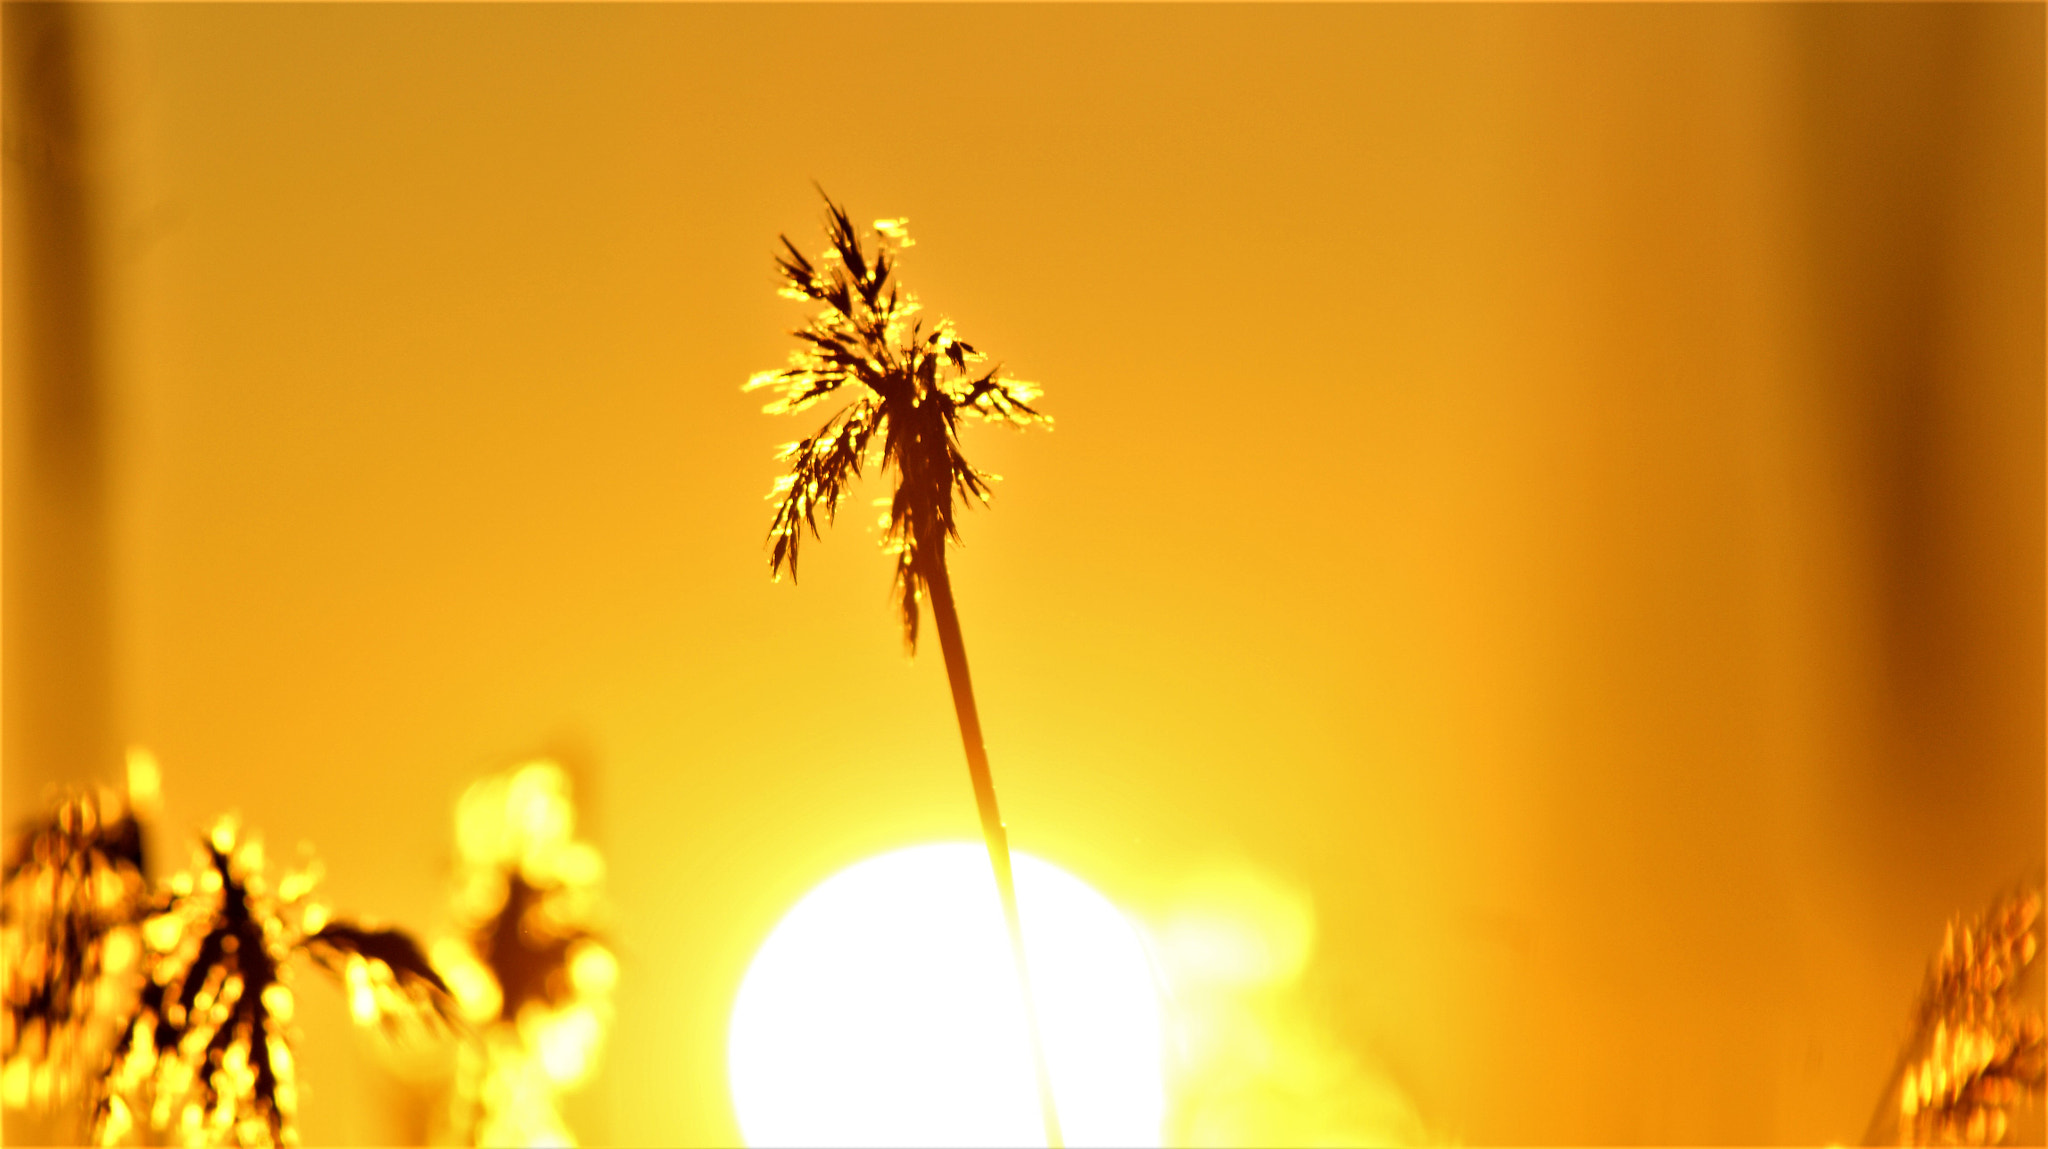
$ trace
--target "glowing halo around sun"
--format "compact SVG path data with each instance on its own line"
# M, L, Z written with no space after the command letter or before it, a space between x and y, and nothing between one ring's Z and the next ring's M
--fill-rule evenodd
M1018 1146L1044 1144L1021 1002L988 857L980 843L942 843L903 849L851 865L817 886L784 916L757 953L737 996L730 1023L728 1061L733 1102L748 1145ZM1070 873L1020 852L1013 864L1027 949L1065 1140L1075 1146L1158 1145L1164 1112L1162 1013L1152 967L1137 929L1107 899Z

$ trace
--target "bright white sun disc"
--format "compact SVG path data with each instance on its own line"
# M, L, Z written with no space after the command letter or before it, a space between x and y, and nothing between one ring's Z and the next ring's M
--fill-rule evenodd
M988 856L980 843L944 843L903 849L855 864L818 885L785 915L756 955L738 994L730 1023L728 1069L740 1127L748 1145L1020 1145L1044 1143L1022 1005ZM1164 1106L1160 1004L1149 960L1134 926L1105 898L1076 877L1021 852L1013 862L1027 953L1063 1131L1069 1145L1158 1145Z

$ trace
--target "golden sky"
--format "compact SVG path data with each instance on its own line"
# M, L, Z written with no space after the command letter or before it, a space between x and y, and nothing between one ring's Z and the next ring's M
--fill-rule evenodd
M165 766L162 852L230 806L282 851L312 841L334 904L430 933L446 929L451 803L472 778L542 753L569 764L607 870L620 1005L603 1075L569 1111L591 1142L730 1143L723 1028L745 962L784 909L834 869L886 848L976 832L938 651L905 659L863 490L793 584L769 582L764 545L776 446L805 432L739 385L783 360L804 309L774 295L774 238L820 247L818 182L859 219L909 217L906 280L969 340L1045 391L1054 432L970 429L969 457L1005 478L951 560L991 758L1014 845L1070 868L1147 921L1225 871L1311 907L1312 950L1270 1015L1321 1068L1260 1086L1344 1136L1395 1096L1436 1136L1474 1143L1755 1143L1859 1138L1946 915L1975 908L2044 854L2043 13L2039 6L123 5L7 12L5 787L10 824L54 781L117 776L121 746L147 744ZM403 1127L395 1087L308 978L303 1119L308 1143L387 1140Z

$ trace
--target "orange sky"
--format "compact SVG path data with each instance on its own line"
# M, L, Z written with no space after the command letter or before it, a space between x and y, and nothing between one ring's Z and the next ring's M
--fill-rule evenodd
M797 895L838 867L893 845L974 834L974 815L937 652L905 661L862 491L795 586L768 582L764 546L774 446L804 432L739 385L783 359L803 309L772 294L775 235L819 247L817 179L859 218L909 217L908 283L974 343L1046 389L1054 433L970 430L970 458L1005 477L991 511L969 513L952 569L999 791L1016 846L1061 863L1146 919L1203 871L1242 866L1313 905L1314 947L1289 1009L1443 1136L1467 1141L1755 1143L1860 1137L1945 915L1978 906L2043 854L2043 10L2038 6L108 6L8 15L5 781L10 824L52 780L116 776L121 745L146 743L165 764L164 848L229 806L280 848L315 843L333 903L431 933L445 928L451 802L470 779L538 752L564 755L609 863L621 1006L604 1076L569 1112L592 1142L729 1143L724 1018L752 948ZM390 1139L395 1092L346 1030L338 992L305 992L307 1142Z

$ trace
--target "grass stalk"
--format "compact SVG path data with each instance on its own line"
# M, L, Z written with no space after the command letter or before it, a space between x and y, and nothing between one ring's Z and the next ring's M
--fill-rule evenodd
M1024 945L1006 830L1001 818L980 725L964 644L942 551L925 562L921 574L926 583L960 730L985 844L1001 901L1029 1034L1042 1121L1049 1149L1063 1149L1064 1144Z

